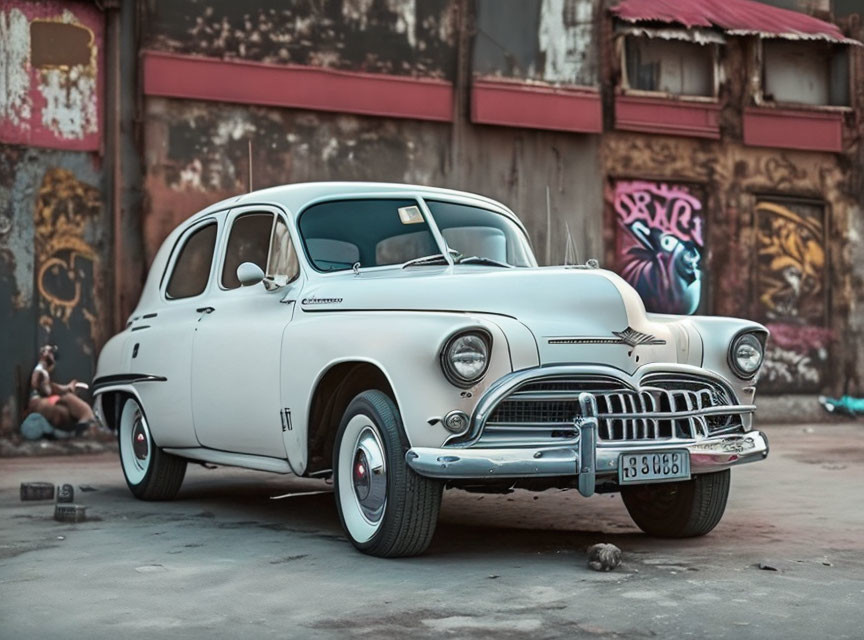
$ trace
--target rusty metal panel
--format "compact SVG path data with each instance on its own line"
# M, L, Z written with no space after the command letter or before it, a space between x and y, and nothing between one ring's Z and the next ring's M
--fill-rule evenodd
M455 54L452 0L343 0L328 2L281 2L277 0L211 0L194 4L172 0L151 0L146 3L144 47L158 50L220 58L232 58L277 63L288 63L398 75L411 75L451 79L455 68Z
M102 176L88 153L44 150L0 145L0 316L4 330L0 335L0 352L4 356L0 374L0 429L14 428L26 403L30 371L34 365L38 346L47 343L58 344L60 351L56 372L59 380L77 379L88 380L94 371L96 351L107 333L105 266L110 234L101 194Z
M594 213L603 205L596 137L495 127L465 126L465 159L453 161L451 124L375 118L291 110L151 98L147 100L145 139L147 209L143 224L148 263L164 238L176 224L206 205L247 190L248 143L251 139L255 188L302 181L325 180L377 180L416 183L472 190L503 200L525 219L541 261L561 263L565 252L565 222L569 224L582 259L600 254L602 219ZM551 193L550 216L546 211L546 186Z
M101 146L101 132L104 20L101 12L93 5L59 0L45 0L38 2L12 0L0 8L0 142L76 150L99 150Z

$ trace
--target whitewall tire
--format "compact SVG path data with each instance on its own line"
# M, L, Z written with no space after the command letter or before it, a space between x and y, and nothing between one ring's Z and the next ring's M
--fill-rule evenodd
M346 409L335 440L333 465L336 502L342 526L355 547L368 554L383 557L415 556L425 551L431 541L437 520L443 487L443 483L420 476L408 467L404 457L408 447L398 410L392 400L380 390L365 391L355 397Z
M128 487L135 497L144 500L169 500L174 498L179 490L184 478L187 464L185 460L164 452L155 445L146 416L143 409L135 398L128 397L123 404L120 415L118 433L119 451L121 464Z

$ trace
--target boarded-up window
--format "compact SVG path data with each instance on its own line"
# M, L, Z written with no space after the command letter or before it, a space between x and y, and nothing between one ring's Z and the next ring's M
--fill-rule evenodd
M763 96L769 101L815 105L849 105L849 58L847 46L821 43L794 41L765 41L763 45Z
M679 95L714 96L714 59L715 45L703 45L690 42L631 36L626 39L625 51L626 59L627 87L631 89L661 92Z

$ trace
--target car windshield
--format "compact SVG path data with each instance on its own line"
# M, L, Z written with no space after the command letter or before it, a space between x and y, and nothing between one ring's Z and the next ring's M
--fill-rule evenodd
M459 253L455 261L464 264L491 265L522 267L536 266L532 253L524 234L510 218L483 208L450 202L428 200L427 204L437 225L449 249Z
M434 266L447 262L416 199L364 199L325 202L311 206L303 212L298 221L300 232L309 258L315 268L321 271L348 270L359 264L360 268L393 265L416 266ZM535 264L525 236L515 223L505 216L485 209L442 201L429 201L428 205L455 261L467 264L502 266L531 266Z

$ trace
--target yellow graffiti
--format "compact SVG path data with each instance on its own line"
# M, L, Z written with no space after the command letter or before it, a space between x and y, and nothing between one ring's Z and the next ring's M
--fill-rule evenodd
M760 301L770 314L776 317L793 317L801 315L801 306L814 306L822 292L825 261L824 241L821 220L800 215L780 204L769 202L758 202L756 211L771 214L765 218L767 223L757 225Z
M42 314L39 323L49 329L55 320L68 324L73 313L81 304L83 286L94 286L95 282L86 282L87 276L85 268L89 262L93 267L93 275L97 272L99 261L97 253L85 238L86 227L96 221L100 209L99 190L78 180L72 172L61 169L51 169L46 173L39 191L34 214L35 232L35 252L38 289ZM92 338L95 328L91 319L96 315L96 309L82 309L84 318L90 323ZM68 283L67 289L58 287L59 280ZM90 297L96 305L99 296L94 295Z

